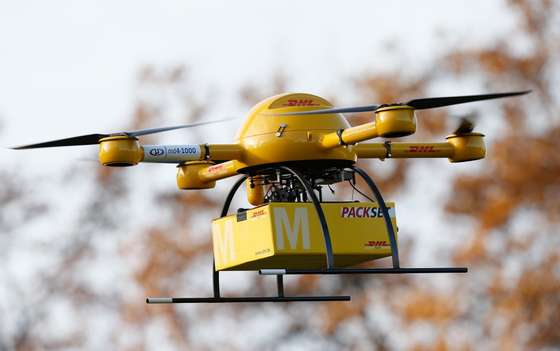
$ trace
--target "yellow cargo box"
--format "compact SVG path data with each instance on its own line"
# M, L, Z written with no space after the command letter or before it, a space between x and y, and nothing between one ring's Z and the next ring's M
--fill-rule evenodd
M265 205L213 220L212 227L213 247L216 270L251 270L280 268L289 269L317 269L326 267L325 245L318 216L312 203L291 203L273 202ZM326 217L330 233L333 250L335 267L343 267L391 255L390 242L381 210L375 202L328 202L321 205ZM390 202L387 205L395 233L397 231L394 204Z

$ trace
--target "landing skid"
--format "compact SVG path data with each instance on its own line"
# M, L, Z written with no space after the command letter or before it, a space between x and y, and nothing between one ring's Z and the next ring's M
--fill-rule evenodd
M277 296L236 297L221 297L220 295L219 288L214 287L215 297L185 298L161 297L149 298L146 299L146 303L151 304L163 304L186 303L236 303L259 302L315 302L338 301L351 301L351 296L340 296L285 296L284 293L283 274L271 273L277 276Z
M315 302L338 301L351 301L351 296L296 296L276 297L272 296L264 297L258 296L260 297L223 297L179 298L147 298L146 301L149 304L163 304L186 303L236 303L259 302Z
M259 274L264 275L276 275L280 274L289 275L316 274L324 275L325 274L410 274L433 273L468 273L468 267L426 267L424 268L370 268L372 269L364 268L344 268L336 269L338 268L328 269L292 269L280 270L276 269L272 270L263 269L259 270Z

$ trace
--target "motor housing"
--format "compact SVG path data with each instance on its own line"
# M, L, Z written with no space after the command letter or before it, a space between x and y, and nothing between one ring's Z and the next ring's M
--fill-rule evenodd
M214 162L208 161L192 161L183 163L177 166L178 171L177 174L177 184L178 188L182 190L205 189L215 188L215 181L204 181L200 176L200 171L207 169L214 164Z
M378 108L375 112L375 123L378 135L387 138L391 138L407 136L416 132L416 119L414 109L413 107L405 105L389 105L389 106Z
M459 162L470 161L484 158L486 154L486 147L483 139L484 135L480 133L467 133L458 135L452 134L446 138L447 142L453 146L454 150L453 156L449 158L450 162Z
M137 164L142 160L144 155L143 150L139 143L137 138L123 135L124 136L113 136L101 139L100 141L99 154L99 162L105 166L118 167L132 166Z

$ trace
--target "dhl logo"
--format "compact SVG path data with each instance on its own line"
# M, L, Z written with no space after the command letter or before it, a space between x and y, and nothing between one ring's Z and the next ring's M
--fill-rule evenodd
M213 173L221 171L224 167L224 165L223 164L219 164L217 165L211 166L207 169L209 173Z
M261 216L266 214L266 211L263 209L259 209L261 210L257 210L253 212L252 213L250 218L253 218Z
M365 243L364 246L369 247L380 247L391 246L385 241L369 241Z
M320 106L320 104L311 99L289 99L288 101L281 106Z
M410 146L408 151L413 153L416 152L436 152L436 150L434 150L434 146L417 146L411 145L413 146Z

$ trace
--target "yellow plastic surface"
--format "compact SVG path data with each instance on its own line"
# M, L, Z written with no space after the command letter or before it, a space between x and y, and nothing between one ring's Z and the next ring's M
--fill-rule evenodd
M411 106L401 105L403 106L389 106L377 109L375 115L375 122L379 136L386 137L400 137L413 134L416 130L416 120L414 110Z
M226 178L237 174L238 170L246 166L244 164L236 160L229 161L210 166L211 167L202 168L199 170L197 175L200 181L207 182L214 181Z
M100 163L105 166L130 166L135 165L143 159L144 153L139 143L137 138L125 136L114 136L101 139L99 149L99 155L98 153Z
M326 267L325 248L319 220L312 203L281 203L277 202L254 208L241 213L217 219L212 222L212 231L214 255L217 270L252 270L278 268L295 269ZM335 267L343 267L392 255L390 243L381 211L375 203L365 202L340 202L336 203L321 203L329 226L333 248ZM396 233L396 219L394 215L394 203L386 203L390 210L393 226Z
M486 154L485 144L483 139L485 135L478 133L467 133L469 134L455 135L451 135L446 138L449 144L453 145L454 151L453 156L449 158L450 162L459 162L470 161L484 158Z
M191 162L187 162L178 166L177 177L177 184L178 188L183 190L200 189L209 189L215 187L215 181L205 181L199 178L199 171L207 169L215 163L208 161L193 161Z
M321 144L321 140L325 134L336 132L337 130L349 128L349 124L341 114L327 114L314 116L280 115L282 113L333 107L329 102L315 95L298 93L296 94L284 94L271 97L259 103L251 110L247 119L241 128L237 136L237 141L244 152L239 160L249 166L303 160L339 160L355 162L357 157L350 146L346 147L326 148Z
M242 150L239 144L208 144L209 155L204 155L205 158L209 158L215 161L224 161L236 159L240 159L242 154ZM204 145L201 145L201 147L204 151Z
M250 204L254 206L259 206L264 203L265 191L265 187L261 180L258 176L252 178L248 178L245 182L246 186L247 199Z

